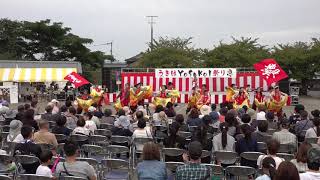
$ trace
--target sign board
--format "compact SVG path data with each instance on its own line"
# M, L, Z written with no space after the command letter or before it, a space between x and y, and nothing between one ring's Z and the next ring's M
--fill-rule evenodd
M165 68L161 69L155 69L155 77L158 78L191 78L195 77L204 78L210 78L208 77L215 78L236 78L236 68Z

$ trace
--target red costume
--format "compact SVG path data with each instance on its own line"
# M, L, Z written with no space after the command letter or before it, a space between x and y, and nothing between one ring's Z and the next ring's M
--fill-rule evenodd
M237 105L241 105L247 98L247 97L243 91L242 93L238 95L235 99L235 101Z
M166 92L162 92L161 90L159 97L162 98L167 98L167 93Z
M130 101L130 90L128 87L126 90L125 88L122 92L121 90L120 97L121 105L124 106L128 106L128 105Z

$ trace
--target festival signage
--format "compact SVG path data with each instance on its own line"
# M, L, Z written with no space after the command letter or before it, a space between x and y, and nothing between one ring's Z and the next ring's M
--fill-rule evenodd
M86 84L87 84L91 83L84 78L75 72L72 72L65 77L64 78L64 79L69 81L76 86L74 87L76 88L80 87L82 86Z
M236 68L164 68L162 69L155 69L155 77L158 78L192 78L196 77L205 78L236 78Z
M286 73L278 64L274 59L265 59L260 62L255 64L254 63L254 67L262 78L265 79L269 87L272 83L275 83L279 81L288 77Z

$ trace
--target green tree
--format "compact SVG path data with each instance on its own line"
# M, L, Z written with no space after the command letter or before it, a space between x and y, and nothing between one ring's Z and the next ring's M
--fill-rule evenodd
M296 42L292 44L280 44L274 48L273 56L285 70L289 73L289 77L301 81L302 86L301 93L305 95L307 94L307 88L311 80L315 77L315 73L320 71L320 44L318 39L312 39L312 43L300 42Z
M259 44L257 39L248 38L244 38L236 39L232 37L233 41L230 43L224 43L222 42L217 46L210 50L204 50L203 57L204 63L209 67L252 67L253 64L261 60L270 56L269 50L266 47Z
M144 53L139 63L139 67L163 68L186 67L201 67L198 63L201 55L201 50L195 49L191 46L192 42L192 38L185 38L187 39L179 38L175 38L161 37L156 41L154 43L154 47L152 51L148 50L148 51ZM151 49L150 43L149 45L150 49Z

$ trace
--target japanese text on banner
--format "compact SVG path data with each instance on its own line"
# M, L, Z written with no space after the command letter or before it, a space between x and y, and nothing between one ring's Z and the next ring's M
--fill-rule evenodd
M201 77L205 78L207 77L226 78L236 78L236 69L234 68L171 68L165 69L155 69L155 77L158 78L184 78Z

